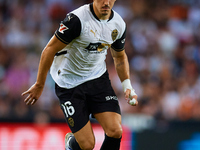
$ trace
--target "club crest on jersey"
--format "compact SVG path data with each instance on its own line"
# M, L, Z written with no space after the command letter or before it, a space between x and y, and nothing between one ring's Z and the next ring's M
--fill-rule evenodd
M118 33L118 30L116 28L115 30L113 30L111 35L112 37L113 42L117 37Z
M60 25L59 32L63 34L65 33L63 32L69 29L69 28L64 25L62 22Z

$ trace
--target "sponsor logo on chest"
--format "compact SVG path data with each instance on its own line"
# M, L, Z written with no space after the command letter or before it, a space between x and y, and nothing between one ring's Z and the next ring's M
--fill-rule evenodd
M100 41L100 37L99 40L98 38L99 42L93 42L89 43L89 44L85 49L89 51L93 51L102 52L102 51L107 49L112 46L110 45L112 44L105 43L101 43ZM118 35L118 30L116 29L114 29L111 33L110 35L113 42L114 41L115 41ZM96 38L97 38L98 31L93 29L90 29L89 32L92 33L91 41L95 39ZM105 33L105 35L107 34L109 40L109 37L110 39L109 34ZM106 41L106 39L103 39L103 41ZM102 34L104 34L103 32Z

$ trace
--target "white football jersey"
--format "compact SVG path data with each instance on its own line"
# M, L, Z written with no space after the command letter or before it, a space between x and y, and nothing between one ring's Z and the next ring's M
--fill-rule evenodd
M99 77L106 72L106 65L105 61L107 53L107 49L110 47L117 51L121 51L124 50L125 41L126 33L126 25L122 18L113 10L111 15L108 20L99 20L95 14L93 8L93 4L87 4L69 13L64 20L60 23L60 27L56 30L55 35L59 40L67 44L67 46L55 55L50 71L50 73L55 82L61 87L69 89L81 84L85 82Z

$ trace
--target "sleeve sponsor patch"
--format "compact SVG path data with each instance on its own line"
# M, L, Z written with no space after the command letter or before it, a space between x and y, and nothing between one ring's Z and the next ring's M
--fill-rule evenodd
M55 34L58 39L63 42L67 44L71 42L71 41L79 36L81 32L81 23L78 17L72 13L69 13L63 21L62 20L59 27L56 31Z
M70 29L62 23L61 23L59 28L59 32L63 34L64 34L64 31Z

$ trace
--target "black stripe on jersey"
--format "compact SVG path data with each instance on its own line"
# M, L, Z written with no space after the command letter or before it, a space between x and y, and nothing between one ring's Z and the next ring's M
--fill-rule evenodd
M91 3L90 6L90 10L95 18L99 21L101 20L96 16L96 15L93 8L93 3ZM107 22L111 20L113 18L114 14L113 10L111 10L111 14L108 21Z
M63 52L59 52L55 54L55 56L59 56L62 55L67 54L67 51L61 51Z
M66 44L70 43L71 41L79 36L80 36L81 30L81 23L79 18L75 15L71 13L70 12L62 22L61 20L60 27L56 30L55 35L60 41Z
M117 52L124 50L125 46L126 30L126 28L121 38L115 41L111 46L111 48L115 50L115 51L119 51Z

